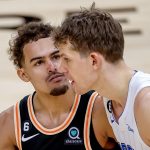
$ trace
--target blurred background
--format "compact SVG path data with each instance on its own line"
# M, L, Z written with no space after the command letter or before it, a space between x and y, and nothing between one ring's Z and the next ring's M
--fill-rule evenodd
M94 0L0 0L0 112L14 104L24 96L33 92L32 86L28 83L26 83L19 79L16 73L15 67L13 65L8 59L7 50L9 46L9 41L15 32L17 27L21 26L25 23L32 21L42 21L45 23L50 23L55 26L60 25L64 18L69 15L80 10L81 7L89 8ZM119 20L123 28L125 39L125 54L124 58L126 61L126 63L132 67L142 71L150 73L150 18L150 0L95 0L96 6L98 8L109 11L114 17Z

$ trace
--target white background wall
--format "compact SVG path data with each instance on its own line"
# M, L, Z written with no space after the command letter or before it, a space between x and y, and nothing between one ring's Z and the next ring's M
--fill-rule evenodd
M138 29L142 31L142 34L138 35L129 35L125 34L125 59L127 63L132 67L150 73L150 58L149 60L150 54L150 0L107 0L95 0L96 4L96 7L104 9L110 8L115 9L113 8L135 7L137 11L133 12L113 13L111 14L116 18L126 18L128 21L128 23L122 23L123 30ZM0 0L0 15L13 14L35 15L43 18L43 22L49 22L53 25L60 25L61 21L65 18L67 11L78 11L81 6L86 7L90 7L93 1L91 0ZM7 54L8 42L15 30L4 30L0 29L0 112L8 107L12 105L17 101L21 99L25 95L31 93L33 90L30 84L25 83L17 77L15 68L9 60ZM0 26L10 25L14 25L22 23L22 19L4 18L0 18Z

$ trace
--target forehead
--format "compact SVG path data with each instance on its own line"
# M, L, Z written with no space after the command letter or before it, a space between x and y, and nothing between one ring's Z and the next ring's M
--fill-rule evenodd
M53 42L52 38L48 37L50 38L42 38L36 41L33 41L26 44L25 45L23 49L26 49L24 50L28 49L32 50L46 47L51 49L52 48L56 47L54 45L54 40Z
M67 43L60 44L59 47L60 55L66 57L71 57L75 56L79 54L79 52L75 50L72 44L68 41L65 42Z
M53 53L54 51L58 51L54 45L54 40L53 42L52 38L48 37L50 38L42 38L36 41L32 41L32 42L26 44L23 49L24 56L30 56L38 54L42 54L40 55L48 53Z

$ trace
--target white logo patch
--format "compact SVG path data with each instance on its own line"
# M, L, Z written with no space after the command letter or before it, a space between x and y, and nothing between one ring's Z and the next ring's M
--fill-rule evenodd
M26 138L24 133L22 137L22 142L25 142L37 136L38 135L40 134L38 133L31 136L27 137Z

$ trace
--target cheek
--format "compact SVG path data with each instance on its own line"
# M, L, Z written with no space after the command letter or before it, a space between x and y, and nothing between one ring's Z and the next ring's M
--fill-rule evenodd
M76 67L71 67L70 70L70 72L72 75L73 76L79 77L78 76L80 77L82 73L81 71L83 71L79 68L81 67L74 66Z
M46 78L45 71L41 69L37 70L32 70L32 72L30 72L30 77L33 82L35 82L39 81L39 82L43 79L44 79L45 76Z
M43 88L45 85L46 84L45 79L42 79L42 77L36 76L36 77L31 79L32 85L33 83L34 88L39 89Z

